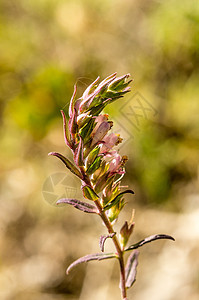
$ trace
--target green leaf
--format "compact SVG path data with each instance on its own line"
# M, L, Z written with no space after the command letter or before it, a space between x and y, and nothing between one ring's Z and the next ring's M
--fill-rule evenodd
M133 194L135 193L131 190L126 190L126 191L119 193L112 201L105 205L103 209L104 211L109 209L114 206L118 203L119 203L120 200L123 194L129 193Z
M61 154L56 152L51 152L47 155L50 155L58 157L65 165L72 173L81 179L83 179L82 174L80 172L72 162Z
M85 198L91 200L95 201L95 200L99 199L99 197L91 187L87 185L86 185L82 187L83 194Z
M94 161L89 167L86 171L87 174L90 175L94 173L100 166L102 158L101 156L98 156Z
M89 142L91 138L91 134L94 128L94 126L95 120L93 119L89 119L91 120L87 123L86 124L86 125L81 128L79 132L84 142L84 144L88 143Z
M98 155L100 150L100 147L98 146L94 148L89 154L86 161L86 168L88 169L90 166L94 161Z
M97 178L95 186L95 191L98 193L102 191L105 187L105 186L109 184L109 183L112 179L110 176L108 179L109 173L105 173L103 174Z

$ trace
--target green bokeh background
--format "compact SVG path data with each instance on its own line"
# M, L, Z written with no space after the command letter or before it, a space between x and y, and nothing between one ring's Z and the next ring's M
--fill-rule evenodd
M1 195L0 204L0 299L60 300L65 299L119 299L117 263L103 262L80 266L66 278L64 269L73 260L88 253L99 251L98 237L106 232L100 221L69 208L56 208L42 195L43 185L50 175L66 171L66 185L72 188L68 196L82 198L78 182L56 159L47 157L49 151L57 151L69 156L71 152L64 146L60 109L67 110L74 83L78 85L78 96L99 75L103 78L116 71L119 75L130 73L133 79L132 92L106 110L114 122L115 131L119 130L125 142L119 149L121 154L128 154L127 173L123 182L135 191L135 197L127 197L127 204L116 227L120 227L125 220L130 218L132 208L136 208L134 240L156 233L167 233L175 236L177 242L157 242L141 250L137 281L134 288L129 291L129 299L142 300L148 299L159 300L197 300L199 292L199 198L198 191L199 137L199 1L190 0L180 1L114 0L75 0L22 0L12 1L0 0L0 162L1 167L0 180ZM141 103L146 110L140 110ZM112 248L108 241L107 249Z

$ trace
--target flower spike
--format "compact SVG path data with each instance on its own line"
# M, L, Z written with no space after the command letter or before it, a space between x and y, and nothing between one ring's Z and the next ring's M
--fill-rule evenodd
M110 133L110 129L114 125L107 114L103 113L103 109L109 104L121 98L130 91L129 83L133 80L129 80L130 74L127 74L117 77L117 73L113 73L100 82L98 76L87 88L79 99L76 99L77 86L74 86L74 91L69 104L69 118L68 123L65 113L61 111L63 122L64 136L65 144L71 149L73 161L59 153L55 152L48 153L50 155L55 156L63 162L67 169L81 180L81 188L85 201L71 198L63 198L57 201L57 204L61 206L69 205L85 213L100 216L108 231L106 235L102 235L100 239L100 248L103 253L90 254L82 257L74 261L67 269L67 274L77 265L84 262L105 260L106 259L117 258L120 266L120 287L123 300L127 300L127 288L130 288L136 280L136 276L139 252L136 249L150 242L160 239L167 239L174 240L174 238L168 235L162 234L153 235L127 247L126 246L133 232L134 227L133 214L130 222L125 221L122 226L118 235L114 230L113 225L117 220L121 211L126 203L125 198L127 193L133 195L133 191L127 187L121 185L121 181L125 173L125 165L128 159L126 155L121 156L116 149L117 145L123 141L119 134ZM113 242L116 250L112 253L104 253L104 246L105 242L109 237ZM124 263L124 255L132 250L136 250L129 255L126 266Z

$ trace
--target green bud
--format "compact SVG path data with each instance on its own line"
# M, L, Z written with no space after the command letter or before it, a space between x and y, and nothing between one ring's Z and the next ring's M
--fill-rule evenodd
M95 201L95 200L99 199L99 197L96 193L90 186L86 185L82 186L82 189L84 197L87 199Z
M89 154L86 160L86 166L87 170L89 168L91 164L93 164L94 161L97 157L99 153L100 149L100 147L98 146L94 148Z

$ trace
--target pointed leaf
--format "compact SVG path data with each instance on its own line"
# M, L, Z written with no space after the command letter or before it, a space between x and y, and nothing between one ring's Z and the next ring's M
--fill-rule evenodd
M77 120L77 111L75 107L73 110L73 112L69 120L68 126L69 124L69 130L72 136L76 134L78 129Z
M66 122L66 118L65 114L63 110L61 110L61 112L63 120L63 124L64 138L66 145L67 145L72 149L71 141L70 140L70 135L68 127Z
M81 179L82 179L82 176L80 172L72 162L61 154L56 152L51 152L47 155L50 155L58 157L65 165L70 171Z
M131 253L127 261L126 267L125 269L126 287L129 288L132 286L136 279L136 277L138 261L139 252L137 251L135 251Z
M105 173L98 177L96 181L95 187L95 191L98 193L102 191L105 187L105 186L109 184L109 183L112 179L112 177L109 177L109 173L107 173L109 172Z
M131 190L127 190L125 191L120 193L110 202L106 205L105 206L103 209L103 210L107 210L110 209L110 208L118 203L119 203L120 200L122 195L128 193L134 194L135 193Z
M149 243L156 240L161 239L169 239L175 241L175 240L172 236L164 234L155 234L157 235L153 235L146 238L137 243L132 245L126 249L124 250L127 251L139 248L140 247L147 243Z
M81 128L79 132L84 142L84 144L88 143L91 139L91 134L93 130L95 121L93 118L89 120L88 123L87 123Z
M96 85L97 81L99 81L100 77L98 76L96 80L89 85L83 94L82 98L85 99L88 97L95 85Z
M80 135L79 136L79 143L75 151L75 159L74 159L77 166L84 166L83 151L83 141Z
M98 146L94 148L89 154L86 161L86 168L88 169L90 165L94 162L98 155L100 150L100 147Z
M100 166L102 158L102 156L97 156L97 157L94 161L89 167L86 171L87 174L90 175L94 173Z
M90 93L94 88L96 84L100 77L98 76L96 80L92 83L88 87L83 94L81 103L79 108L81 113L82 112L85 111L87 108L88 110L90 100L94 95L95 91L92 93Z
M98 260L98 261L107 259L114 258L116 257L114 253L104 253L106 254L100 253L96 253L98 254L90 254L80 258L72 263L67 269L66 273L67 273L68 275L72 268L73 268L77 265L82 263L94 260Z
M82 187L83 194L85 198L91 200L95 201L95 200L99 199L99 197L96 193L90 186L86 185Z
M80 201L76 199L67 198L63 198L59 200L58 200L56 204L67 204L71 205L77 209L87 213L96 213L96 214L98 213L97 209L94 205L84 202Z
M102 252L104 252L104 245L107 238L111 238L117 233L115 232L107 235L102 235L100 238L99 245Z
M77 88L75 84L74 88L74 91L70 101L69 110L69 115L71 119L73 114L74 109L74 105Z

